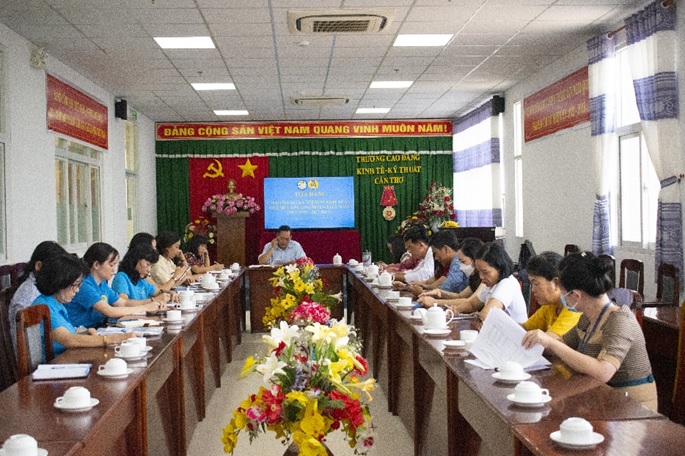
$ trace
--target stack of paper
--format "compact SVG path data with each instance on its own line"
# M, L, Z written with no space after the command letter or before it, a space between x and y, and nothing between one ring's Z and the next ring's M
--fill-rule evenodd
M83 378L88 376L92 366L92 364L40 364L32 375L32 380L49 380L60 379Z

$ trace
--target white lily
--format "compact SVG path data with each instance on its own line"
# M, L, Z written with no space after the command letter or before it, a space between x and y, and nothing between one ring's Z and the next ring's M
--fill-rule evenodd
M258 365L255 370L261 374L263 374L263 379L265 384L270 384L270 380L274 375L279 374L284 374L285 372L282 368L288 364L279 360L274 353L271 353L264 363Z
M289 274L298 270L298 266L294 264L290 264L284 267L287 274Z
M295 325L289 326L287 322L281 321L278 328L272 328L270 335L264 335L262 338L271 350L279 346L282 341L289 346L292 340L298 337L298 332L299 328Z
M340 292L336 293L338 294L330 295L330 296L335 299L339 302L343 302L342 301L343 294L342 291Z

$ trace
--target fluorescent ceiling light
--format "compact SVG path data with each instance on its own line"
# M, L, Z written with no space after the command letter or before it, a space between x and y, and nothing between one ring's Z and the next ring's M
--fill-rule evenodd
M356 114L384 114L389 112L391 108L359 108L356 110Z
M249 112L246 110L214 110L214 113L218 116L244 116L249 115Z
M155 40L161 48L166 49L213 49L215 46L211 38L207 36L196 36L194 37L154 37Z
M204 91L225 90L236 90L234 83L192 83L191 86L197 91Z
M410 87L413 83L413 81L373 81L370 86L370 88L405 88Z
M392 46L425 46L423 47L432 46L446 46L453 36L452 34L399 34Z

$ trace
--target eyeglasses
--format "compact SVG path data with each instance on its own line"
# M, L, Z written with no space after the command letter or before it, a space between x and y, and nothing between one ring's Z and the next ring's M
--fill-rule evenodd
M80 288L81 284L82 286L82 281L80 281L70 285L70 289L76 292L78 292Z

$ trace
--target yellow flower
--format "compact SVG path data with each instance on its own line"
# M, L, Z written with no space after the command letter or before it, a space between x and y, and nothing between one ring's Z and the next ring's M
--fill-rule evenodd
M293 440L297 445L299 449L301 456L326 456L327 454L326 450L323 446L318 440L314 438L309 436L302 432L295 432L293 435Z
M222 443L224 443L224 453L233 453L238 439L236 429L233 425L233 422L231 422L223 429L222 438Z
M298 279L294 281L293 287L296 292L301 293L307 288L307 286L302 280Z
M294 402L298 402L304 406L306 406L309 400L308 399L305 394L299 391L293 391L286 394L286 397L289 401Z
M246 360L241 372L239 379L240 377L240 379L244 378L252 372L254 371L255 363L254 357L250 356L246 359Z

